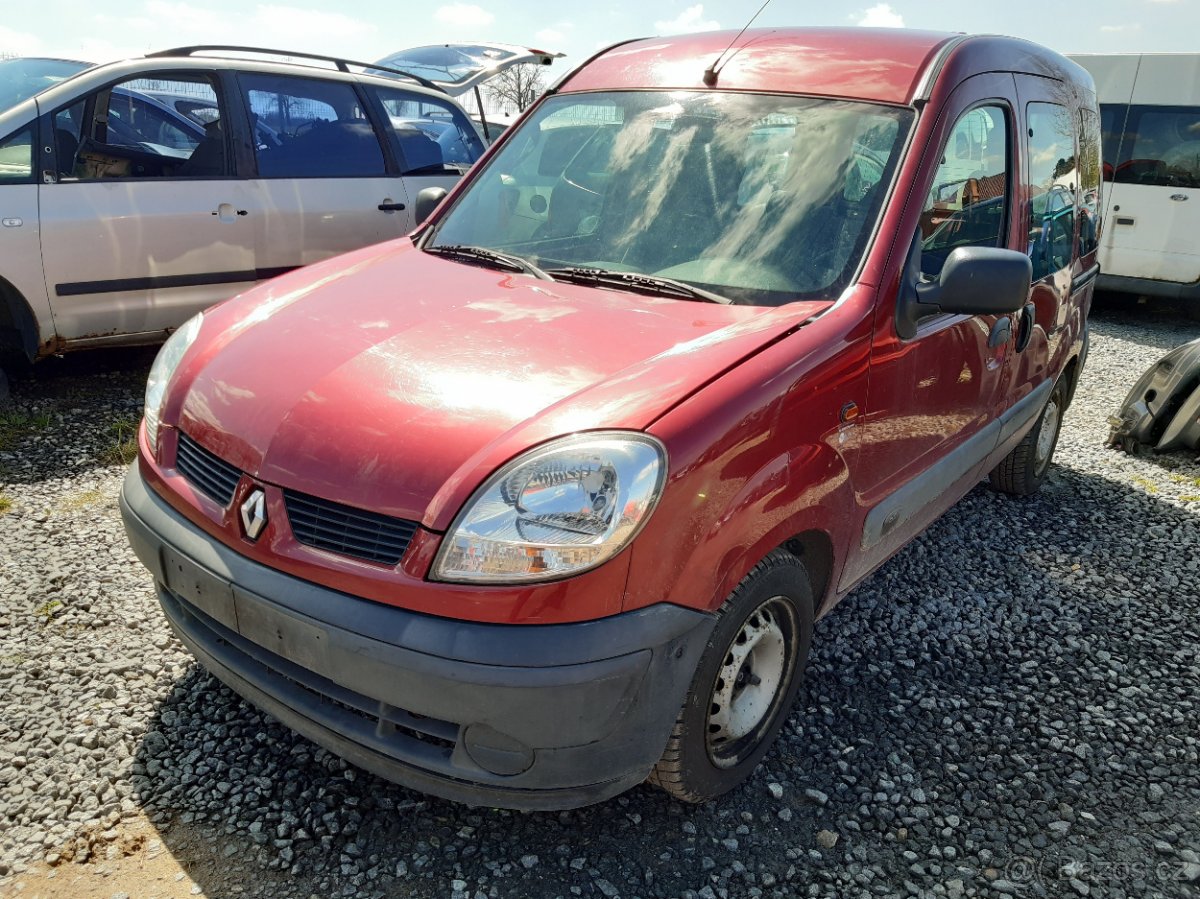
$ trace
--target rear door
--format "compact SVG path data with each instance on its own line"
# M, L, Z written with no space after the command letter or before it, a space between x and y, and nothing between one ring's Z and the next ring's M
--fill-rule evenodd
M1104 271L1115 275L1190 284L1200 279L1200 165L1200 54L1167 54L1141 56L1128 106L1106 103L1101 93L1102 109L1106 126L1122 133L1114 157L1105 156L1112 169L1108 203L1107 231L1103 239Z
M39 189L41 241L45 280L59 336L67 341L88 342L140 334L155 337L255 280L255 207L244 185L235 175L227 129L227 106L214 73L151 72L93 92L57 109L43 110L48 161ZM215 105L220 113L207 127L196 124L141 92L153 86L196 95Z
M411 201L401 180L390 173L385 148L386 137L378 132L367 111L367 102L355 83L345 80L241 71L236 78L254 126L256 174L249 187L265 214L258 221L258 265L264 277L405 234L413 225Z
M1018 224L1033 266L1030 300L1014 322L1012 352L1006 371L1004 392L1010 406L1019 406L1038 413L1062 364L1061 355L1070 351L1070 305L1080 257L1077 239L1077 197L1082 185L1076 144L1080 126L1077 103L1060 81L1018 74L1016 81L1024 122L1019 143L1022 162Z
M378 117L385 122L398 164L406 195L415 201L417 194L426 187L440 187L449 190L482 154L485 149L479 135L460 107L449 99L398 87L394 88L371 84L364 87L376 105Z

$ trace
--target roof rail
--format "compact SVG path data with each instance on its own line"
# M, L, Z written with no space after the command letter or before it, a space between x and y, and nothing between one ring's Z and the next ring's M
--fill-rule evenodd
M350 66L360 67L364 69L398 75L413 80L422 86L446 94L444 89L432 81L406 71L378 64L350 60L319 54L235 45L195 45L169 49L146 54L147 58L190 56L207 52L232 52L261 54L284 57L295 57L333 63L340 72L351 73Z

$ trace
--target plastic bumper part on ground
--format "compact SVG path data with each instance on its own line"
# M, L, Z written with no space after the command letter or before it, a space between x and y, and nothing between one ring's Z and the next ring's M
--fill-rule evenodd
M526 626L483 624L422 615L343 594L287 575L245 558L201 531L147 487L135 462L122 489L121 510L133 549L155 577L162 606L179 637L209 671L250 701L295 730L365 769L415 789L465 803L525 809L565 809L607 799L643 780L661 753L714 621L706 614L665 604L579 624Z

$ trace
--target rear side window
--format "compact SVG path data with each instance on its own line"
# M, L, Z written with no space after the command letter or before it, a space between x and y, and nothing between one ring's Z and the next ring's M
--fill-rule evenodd
M33 170L32 147L32 129L26 128L0 142L0 183L26 182L31 179Z
M1079 171L1078 201L1080 257L1097 250L1100 230L1101 152L1101 129L1100 118L1093 109L1082 109L1080 115L1079 146Z
M353 87L347 83L288 76L241 74L239 81L254 122L256 159L260 176L266 178L377 176L385 174L385 163L379 139Z
M1118 130L1124 117L1123 129L1118 140L1106 140L1105 170L1115 182L1172 187L1200 187L1200 107L1140 106L1102 106L1106 126Z
M1038 280L1071 264L1074 229L1075 190L1080 181L1075 152L1075 120L1068 108L1053 103L1030 103L1027 108L1029 169L1028 174L1029 198L1027 224L1029 245L1028 249L1033 265L1033 279Z
M949 252L958 247L994 247L1002 245L1011 195L1009 172L1009 128L1005 109L997 105L988 105L969 110L956 122L949 136L921 215L922 253L922 272L930 276L938 276Z
M484 147L474 127L461 111L448 102L400 89L371 88L381 104L398 141L401 155L402 173L408 175L458 173L475 162L483 152Z

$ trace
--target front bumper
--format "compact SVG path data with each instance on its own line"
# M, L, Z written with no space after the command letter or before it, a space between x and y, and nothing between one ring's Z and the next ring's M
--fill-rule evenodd
M133 550L154 576L161 605L178 636L208 670L241 695L303 735L365 769L424 792L465 803L524 809L567 809L607 799L642 781L660 756L715 620L699 611L661 604L595 621L557 625L495 625L438 618L364 600L287 575L246 558L210 538L147 487L135 462L126 478L119 503Z

